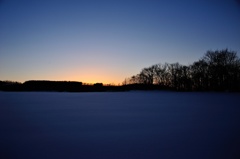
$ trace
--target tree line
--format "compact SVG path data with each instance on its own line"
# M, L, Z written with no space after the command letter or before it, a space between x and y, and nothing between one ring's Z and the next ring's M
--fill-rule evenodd
M5 91L33 91L62 92L95 92L114 91L124 91L122 87L115 86L111 85L104 85L101 83L97 83L90 85L83 84L82 82L72 81L58 81L40 80L28 80L30 81L26 81L23 83L11 81L0 81L0 90Z
M125 79L122 86L106 85L101 84L103 83L96 83L92 85L85 85L81 82L71 81L53 81L35 80L25 81L24 83L9 81L0 81L0 90L5 91L57 91L78 92L109 91L117 91L140 90L166 90L189 91L240 91L240 60L238 57L236 52L223 49L224 50L207 51L202 58L195 62L187 66L176 63L168 64L170 63L160 64L156 64L142 69L139 74L133 76Z
M131 87L142 88L146 88L167 89L185 91L240 91L240 60L237 55L236 51L230 51L227 49L222 49L224 50L207 51L203 57L197 61L192 64L187 66L176 63L168 64L170 63L160 64L156 64L142 69L139 74L133 76L124 80L123 85Z

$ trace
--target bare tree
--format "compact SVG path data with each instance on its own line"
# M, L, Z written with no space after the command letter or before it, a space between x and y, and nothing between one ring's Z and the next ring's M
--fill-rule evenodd
M195 62L189 66L185 66L178 63L174 63L170 64L166 63L164 65L160 64L153 65L149 67L142 69L140 73L128 79L125 83L134 84L156 85L160 88L170 88L178 90L222 90L230 90L234 91L236 90L240 91L240 61L237 56L236 52L225 49L223 50L209 51L199 60Z
M142 71L141 71L139 76L140 78L140 83L145 84L153 84L154 78L154 74L155 74L154 70L154 66L153 66L146 68L142 69Z
M227 49L223 49L225 50L209 51L207 52L203 58L203 59L208 65L208 72L210 83L210 87L215 90L225 90L229 89L230 85L232 85L232 82L236 83L239 79L238 80L239 72L239 66L238 68L239 63L239 59L237 56L236 52L230 51ZM233 82L234 78L237 81Z

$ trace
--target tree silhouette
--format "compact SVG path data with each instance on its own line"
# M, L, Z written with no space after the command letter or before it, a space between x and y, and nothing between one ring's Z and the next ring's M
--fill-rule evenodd
M164 89L168 89L182 91L240 91L240 60L238 57L236 52L223 49L224 50L207 51L202 58L192 64L188 66L182 65L177 62L171 64L167 63L163 64L156 64L142 69L139 74L133 76L125 79L123 82L123 86L107 86L100 83L96 83L93 85L83 85L82 82L68 81L43 81L35 80L27 81L23 83L8 81L0 81L0 90L7 91L62 91L77 92L100 91L119 91L135 89L142 90Z
M208 69L208 65L204 60L200 60L198 61L193 63L190 67L191 75L192 85L192 89L197 90L208 90L209 88L209 82Z
M154 76L155 74L154 70L154 66L150 66L152 67L145 68L141 71L139 75L140 81L140 82L144 84L149 84L147 85L152 84L153 84L154 80Z
M227 49L218 51L208 51L203 58L203 60L207 63L208 67L209 84L212 89L215 90L224 90L233 89L233 83L238 84L234 82L239 82L239 59L237 56L236 52L230 51ZM239 86L240 85L236 86L239 87Z
M155 71L155 83L163 87L166 86L168 86L170 83L169 84L170 80L170 75L168 71L168 65L167 63L163 64L165 65L159 64L154 65Z
M179 90L183 90L214 91L240 91L240 61L238 57L236 52L223 49L224 50L207 51L205 55L199 60L188 66L185 66L178 63L174 63L170 64L166 63L164 65L160 64L153 65L149 67L145 68L138 74L126 80L128 84L136 84L151 85L153 84L159 88L165 88Z

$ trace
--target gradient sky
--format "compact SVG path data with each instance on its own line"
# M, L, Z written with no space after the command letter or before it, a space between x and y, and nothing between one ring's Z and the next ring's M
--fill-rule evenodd
M155 64L168 62L169 63L177 62L188 65L202 57L207 50L212 50L228 48L233 51L237 51L239 57L240 49L240 3L236 0L0 0L0 80L10 80L23 82L27 80L71 80L92 83L97 82L121 84L124 79L140 72L142 68Z

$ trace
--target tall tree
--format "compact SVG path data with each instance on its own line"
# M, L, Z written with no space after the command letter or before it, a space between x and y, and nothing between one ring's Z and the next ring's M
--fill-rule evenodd
M200 60L198 61L193 63L190 67L191 75L192 85L192 89L197 90L208 90L209 84L208 85L209 81L208 66L208 65L204 60Z
M154 80L154 76L155 74L154 70L154 66L153 66L146 68L142 69L142 71L141 71L139 76L140 78L140 83L147 84L153 84Z
M210 83L210 87L215 90L226 90L231 88L232 90L232 82L236 83L234 82L239 82L239 77L238 79L239 73L239 59L237 56L236 52L230 51L227 49L223 49L225 50L208 51L203 58L203 59L208 65L208 72Z

